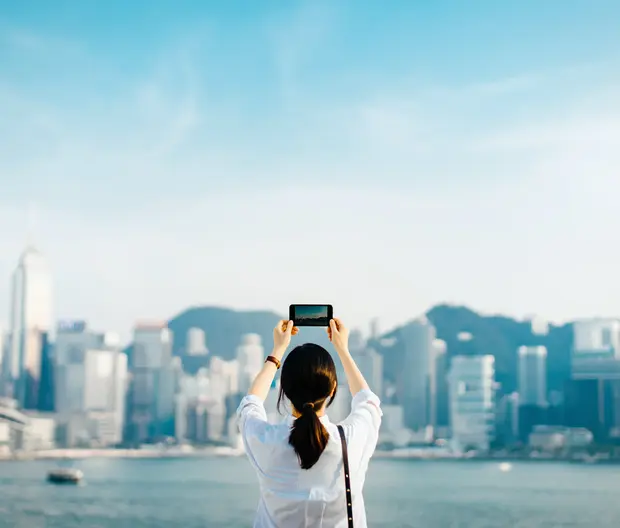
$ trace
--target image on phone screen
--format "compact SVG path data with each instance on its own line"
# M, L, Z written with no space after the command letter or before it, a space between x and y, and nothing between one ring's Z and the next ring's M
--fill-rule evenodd
M289 318L293 320L295 326L329 326L329 322L333 316L332 305L290 305L290 311Z

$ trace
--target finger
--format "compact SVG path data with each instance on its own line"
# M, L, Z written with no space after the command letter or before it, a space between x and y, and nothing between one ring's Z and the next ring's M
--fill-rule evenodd
M281 332L284 330L286 323L284 320L280 320L276 326L276 330L280 332Z
M293 328L293 322L294 321L291 320L287 321L285 330L287 333L291 333Z
M331 319L333 320L330 320L330 329L332 332L336 332L338 331L338 327L335 319Z
M335 318L332 320L334 320L336 324L338 329L342 328L344 325L340 318Z
M294 326L292 330L292 335L297 335L299 331L299 328Z

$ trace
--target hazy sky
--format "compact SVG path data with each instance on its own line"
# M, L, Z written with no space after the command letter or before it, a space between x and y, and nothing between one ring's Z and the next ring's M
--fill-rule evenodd
M620 219L620 3L613 1L343 1L285 2L249 1L41 1L2 3L0 23L0 321L8 322L10 274L27 239L28 203L38 204L35 240L54 268L57 316L86 318L94 327L127 332L137 318L166 318L192 304L274 309L285 315L290 302L328 302L352 325L365 325L376 314L385 328L412 318L436 302L464 303L478 310L522 316L533 312L554 320L593 315L620 315Z

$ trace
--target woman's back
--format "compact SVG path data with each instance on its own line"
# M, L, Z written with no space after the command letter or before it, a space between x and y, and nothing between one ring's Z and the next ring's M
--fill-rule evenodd
M239 424L247 454L258 475L261 491L261 497L255 527L347 527L346 502L342 449L337 426L325 415L319 419L330 435L328 443L315 465L306 470L301 468L297 454L289 443L290 429L295 419L290 415L280 424L269 424L262 402L254 397L246 395L239 408ZM353 512L356 527L366 527L365 509L362 492L369 460L375 450L381 419L380 401L369 389L357 393L352 402L352 412L342 424L347 444L349 461Z
M291 402L292 414L279 424L269 424L263 403L294 329L292 323L280 322L274 331L274 351L256 377L247 395L241 402L238 409L239 427L247 455L259 478L261 496L254 526L260 528L345 527L354 525L358 528L366 528L366 516L362 492L369 460L376 447L382 415L379 398L370 390L349 353L347 343L348 333L340 321L331 321L330 335L344 368L352 395L351 414L339 425L331 423L325 411L335 396L338 384L333 360L327 351L318 345L308 344L297 347L289 355L282 368L280 399L284 396ZM343 449L339 429L343 432L349 463L350 491L345 484ZM352 502L352 516L347 515L347 508Z

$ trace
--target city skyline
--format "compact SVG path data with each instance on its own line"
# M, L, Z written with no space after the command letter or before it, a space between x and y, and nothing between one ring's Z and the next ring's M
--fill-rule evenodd
M440 301L468 305L484 312L522 316L535 313L556 322L589 315L618 316L620 305L613 287L618 249L608 241L617 227L614 218L620 146L620 44L616 36L617 5L594 11L583 1L557 7L522 1L520 11L485 1L473 8L395 1L389 11L345 1L304 3L210 6L189 2L181 9L156 1L137 9L110 1L106 6L40 2L34 11L18 4L3 7L0 24L0 139L3 194L0 198L0 224L14 226L0 233L5 258L0 261L0 326L8 328L9 278L28 239L27 208L36 202L39 213L33 241L48 256L55 280L55 319L82 318L126 336L136 319L165 319L191 305L223 305L241 309L271 309L285 315L288 304L328 299L350 326L364 327L379 313L383 329L400 325Z
M92 321L83 315L74 315L70 317L57 317L36 330L44 329L51 337L55 335L58 329L66 325L83 324L91 325L101 333L114 336L126 345L129 344L135 331L141 328L166 328L170 320L193 308L212 307L240 312L249 311L270 311L286 320L289 315L283 310L261 306L250 308L237 307L228 305L211 305L207 303L186 306L173 313L159 318L139 316L119 328L108 328L101 325L96 321ZM401 320L395 322L392 326L380 325L383 321L380 315L375 314L368 320L356 325L348 324L353 332L361 332L363 336L371 337L378 329L382 333L390 332L405 325L410 325L422 320L426 320L426 312L434 307L445 305L470 309L483 316L503 316L530 322L532 326L532 331L537 332L536 328L542 324L546 329L549 323L558 325L567 324L573 324L578 322L587 324L598 321L602 324L606 324L610 321L615 321L620 325L620 316L600 316L591 314L564 321L549 321L531 311L529 316L519 317L508 313L484 312L471 305L445 302L438 302L419 314L405 314ZM24 256L32 252L40 259L49 275L49 268L46 262L46 256L39 251L37 247L28 244L23 252L14 272L13 276L20 271ZM11 325L0 325L0 338L11 336ZM52 286L52 301L57 293ZM39 292L45 296L49 296L50 292ZM334 317L344 318L335 312ZM193 330L203 331L198 327ZM50 279L53 285L53 275ZM14 303L14 297L10 298Z

